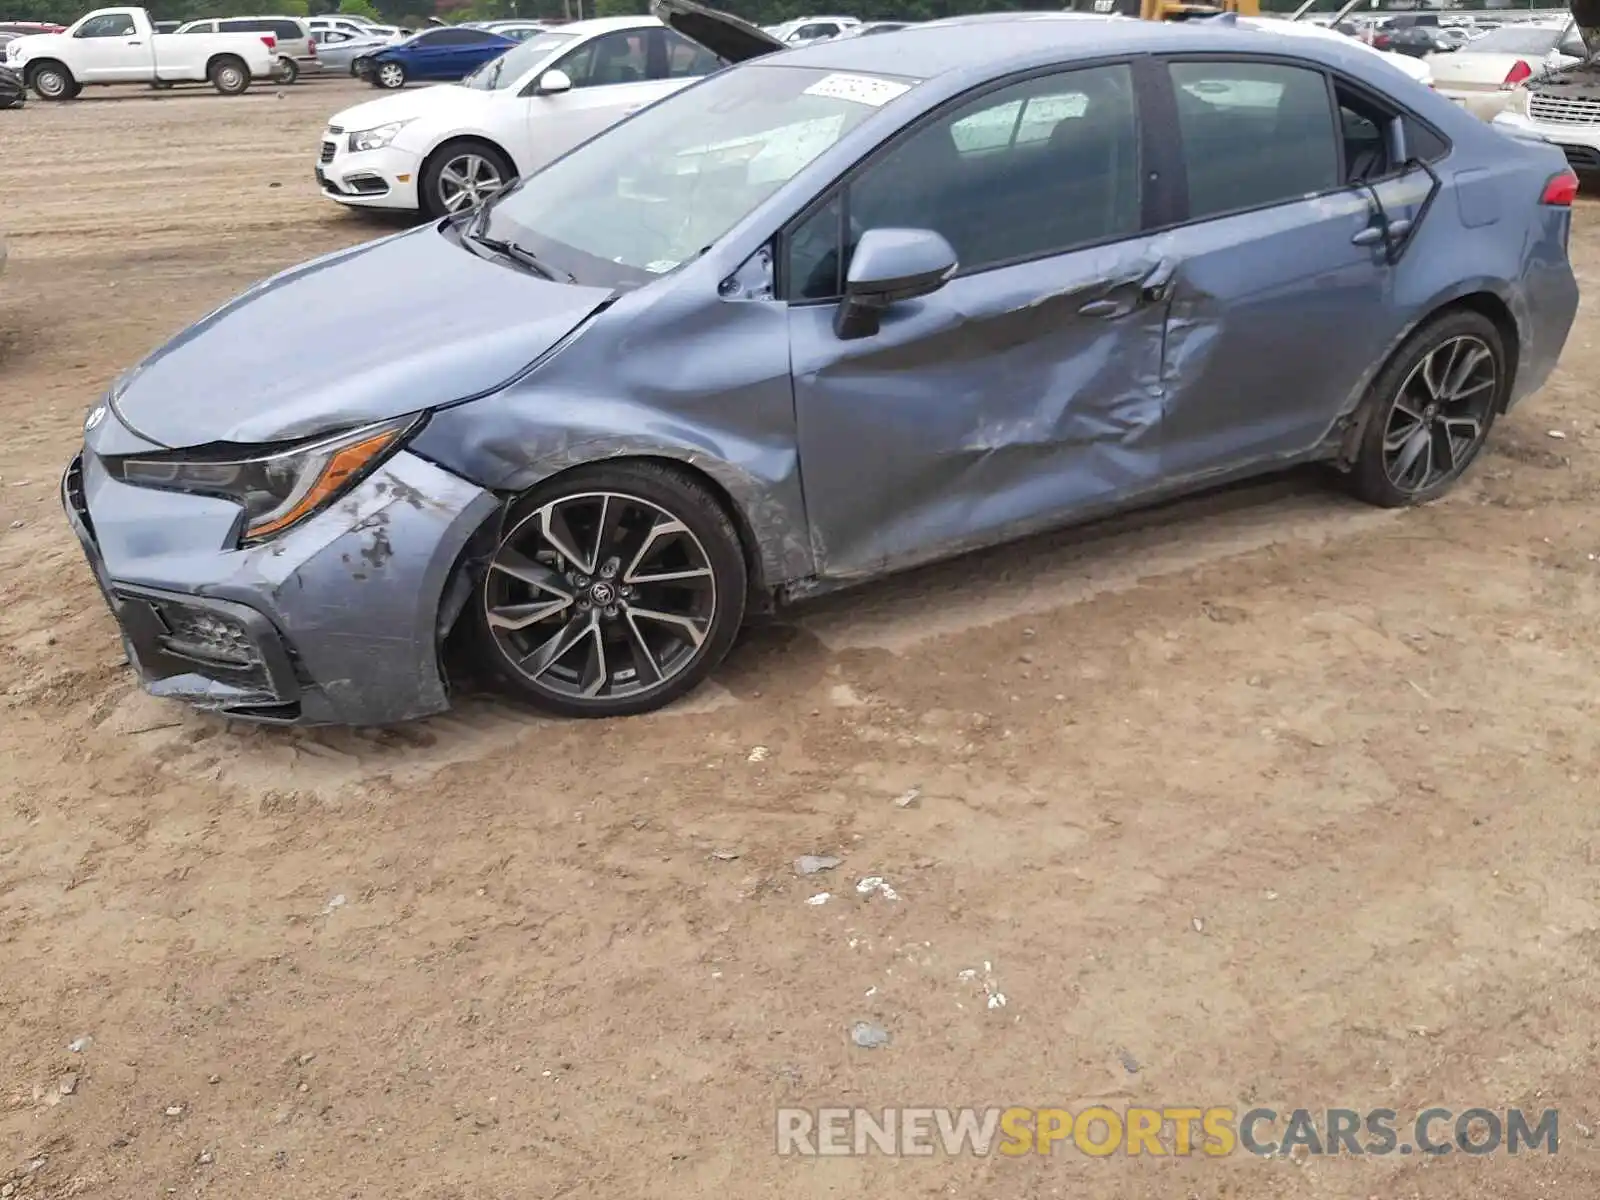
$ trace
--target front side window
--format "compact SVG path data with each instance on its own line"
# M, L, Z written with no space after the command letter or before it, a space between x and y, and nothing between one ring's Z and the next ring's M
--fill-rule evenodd
M1319 71L1270 63L1243 61L1170 62L1169 69L1177 98L1179 137L1188 180L1189 216L1194 219L1292 201L1339 185L1339 154L1335 118L1325 78Z
M87 21L78 31L76 36L80 38L101 38L133 36L136 32L135 22L128 14L113 13L99 15Z
M647 30L641 29L607 34L592 39L555 64L555 68L564 71L571 80L574 88L616 85L643 81L648 79Z
M879 75L843 74L818 69L749 65L714 74L670 96L581 146L534 175L491 209L490 235L518 241L585 281L641 284L703 253L817 157L882 108L913 87L916 81Z
M939 231L955 249L963 273L1056 253L1131 235L1140 229L1141 211L1137 110L1130 68L1119 64L1040 77L989 92L934 119L875 160L844 186L842 206L832 199L789 234L786 278L791 299L827 299L840 295L843 268L861 234L873 228L918 228Z
M573 40L574 34L538 33L473 71L460 82L462 86L479 90L492 91L511 87L530 70Z

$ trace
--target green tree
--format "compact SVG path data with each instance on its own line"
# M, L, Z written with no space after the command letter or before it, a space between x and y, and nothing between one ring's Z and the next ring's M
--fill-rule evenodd
M335 10L340 13L351 16L365 17L374 21L383 21L382 13L368 0L340 0Z

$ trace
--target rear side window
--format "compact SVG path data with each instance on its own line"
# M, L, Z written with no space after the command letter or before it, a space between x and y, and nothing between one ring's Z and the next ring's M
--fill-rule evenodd
M698 77L712 73L723 65L720 59L704 47L670 29L664 31L667 57L666 72L668 78Z
M271 22L272 31L279 40L298 40L306 38L307 34L296 22L285 20Z
M1176 94L1181 147L1187 174L1190 219L1196 219L1287 202L1339 186L1339 151L1334 113L1325 78L1320 72L1272 63L1241 61L1170 62L1169 69Z

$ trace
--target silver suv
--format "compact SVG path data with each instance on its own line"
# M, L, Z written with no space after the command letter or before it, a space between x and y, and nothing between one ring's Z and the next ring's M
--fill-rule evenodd
M320 71L321 63L309 27L303 18L284 16L256 16L198 20L187 23L176 31L180 34L203 33L237 33L250 32L273 36L278 57L276 76L279 82L287 84L295 82L303 71Z

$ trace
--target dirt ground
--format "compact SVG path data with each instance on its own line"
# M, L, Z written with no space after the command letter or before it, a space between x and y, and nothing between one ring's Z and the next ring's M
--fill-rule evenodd
M1600 364L1592 293L1554 383L1500 426L1470 479L1445 503L1397 515L1358 507L1311 476L1272 480L1119 524L985 554L807 609L749 638L708 690L675 712L610 724L546 722L477 698L441 719L382 733L272 731L231 725L144 697L122 664L113 626L57 505L57 483L89 404L145 352L255 279L316 254L391 231L320 200L310 176L320 124L370 91L339 81L241 97L128 90L0 114L0 219L13 247L0 301L0 1173L0 1196L851 1197L1575 1197L1600 1194L1595 1008L1600 999L1600 815L1596 808L1600 437L1590 382ZM776 1105L1081 1105L1560 1109L1558 1155L1289 1159L783 1158L773 1152ZM1586 286L1600 273L1600 221L1580 205L1573 251ZM842 857L835 871L799 878L791 860L808 852ZM889 1031L888 1047L857 1049L849 1030L864 1019ZM876 874L899 895L858 894L856 881ZM984 1003L985 963L1007 1004Z

